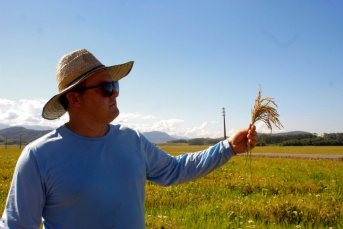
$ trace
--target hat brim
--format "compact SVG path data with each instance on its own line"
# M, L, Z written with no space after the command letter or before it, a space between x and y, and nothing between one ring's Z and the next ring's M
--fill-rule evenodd
M52 97L45 105L42 112L42 117L49 120L53 120L58 118L64 115L67 111L65 110L60 102L60 96L76 87L78 85L83 81L96 72L104 69L108 70L109 73L113 80L113 81L117 81L129 74L133 66L134 63L135 62L132 61L119 65L110 66L110 67L101 66L87 73L78 79L58 94Z

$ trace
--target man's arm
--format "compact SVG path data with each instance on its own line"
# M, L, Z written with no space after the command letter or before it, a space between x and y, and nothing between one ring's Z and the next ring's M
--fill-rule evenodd
M27 146L19 157L13 177L4 212L0 221L0 228L8 228L12 229L21 228L40 228L43 208L45 203L44 190L38 165L35 156Z
M251 144L252 148L256 146L257 138L257 134L254 126L249 126L249 128L239 131L231 138L220 142L214 146L202 151L181 155L177 157L173 157L167 154L163 151L147 141L145 144L147 167L147 179L155 182L163 186L182 183L197 179L204 176L223 165L235 154L245 152L247 145L247 141Z

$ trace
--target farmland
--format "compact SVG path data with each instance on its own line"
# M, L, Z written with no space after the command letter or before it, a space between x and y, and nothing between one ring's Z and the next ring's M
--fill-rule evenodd
M212 173L196 181L176 186L161 187L151 182L147 182L145 207L147 228L332 228L343 228L343 170L342 161L326 160L312 160L281 158L264 158L256 157L252 158L251 168L247 165L244 157L235 157L224 166ZM0 213L3 211L14 167L21 150L17 148L0 149ZM295 153L338 154L342 155L343 147L290 147L269 146L255 148L252 152L267 153ZM190 152L208 147L205 146L168 145L157 145L170 153L175 155L185 152Z
M339 155L343 155L343 146L284 146L273 145L269 146L257 147L251 153L266 153L297 154L318 154ZM158 144L157 146L162 149L171 154L181 154L189 152L194 152L200 150L206 149L211 145L193 145L191 146L186 143L176 143L172 144Z

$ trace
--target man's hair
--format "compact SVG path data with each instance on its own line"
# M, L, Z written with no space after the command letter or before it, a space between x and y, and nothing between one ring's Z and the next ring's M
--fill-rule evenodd
M69 102L67 96L65 95L69 92L65 92L67 93L62 94L59 99L60 102L65 110L68 111L68 106ZM78 89L84 87L84 82L81 82L80 84L76 86L73 90L70 91L72 91L76 89ZM84 91L80 90L82 91L78 91L78 94L79 92L82 96L84 93Z
M68 110L68 106L69 102L66 96L66 93L65 93L61 95L59 99L59 100L63 107L66 111Z

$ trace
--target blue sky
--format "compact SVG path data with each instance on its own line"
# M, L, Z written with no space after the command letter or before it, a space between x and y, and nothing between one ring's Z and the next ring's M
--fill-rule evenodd
M40 115L43 104L58 92L55 77L55 67L62 56L77 49L86 48L106 65L120 64L133 60L135 64L131 73L120 82L121 89L118 104L121 114L114 122L138 129L143 132L155 130L186 137L219 137L223 135L222 120L222 106L226 109L226 126L228 135L248 125L251 119L251 110L261 84L263 97L271 96L275 98L283 127L282 131L307 131L320 134L343 131L343 44L343 1L129 1L0 1L0 125L19 125L56 127L69 120L67 115L56 121L43 120ZM269 132L263 123L256 123L259 132Z

